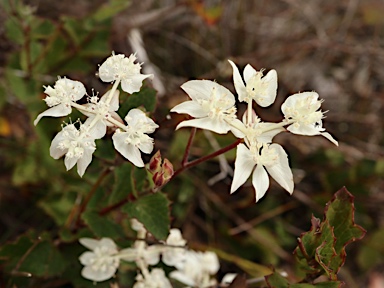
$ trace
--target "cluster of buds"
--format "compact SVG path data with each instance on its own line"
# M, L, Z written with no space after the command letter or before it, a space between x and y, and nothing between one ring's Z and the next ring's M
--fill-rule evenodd
M148 170L152 175L152 179L154 183L155 186L159 188L166 184L172 177L174 173L174 171L172 163L166 158L162 159L161 154L159 149L152 157L148 165Z

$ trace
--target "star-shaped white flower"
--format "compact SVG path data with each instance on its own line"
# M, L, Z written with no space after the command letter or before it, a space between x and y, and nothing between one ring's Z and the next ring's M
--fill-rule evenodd
M82 270L81 275L85 278L97 282L99 282L107 280L114 276L119 266L119 258L115 256L118 252L117 247L113 240L109 238L102 238L101 240L97 240L89 238L80 238L79 241L82 245L91 250L84 253L80 255L79 259L81 264L85 266Z
M138 167L144 167L143 161L141 157L140 151L147 154L151 153L153 149L153 139L146 134L153 133L158 126L152 119L146 116L144 112L138 109L131 109L128 113L124 120L128 123L124 132L118 128L112 137L115 149L120 153L128 160Z
M99 68L99 75L100 79L104 82L113 82L120 79L123 91L131 94L139 91L142 85L143 80L153 76L152 74L146 75L140 73L141 68L141 64L135 63L136 59L135 55L131 54L128 58L121 54L116 55L112 54Z
M323 136L336 145L339 143L327 132L322 132L326 130L322 126L322 120L324 117L324 113L320 109L322 101L318 100L319 96L317 92L304 92L290 95L282 105L281 109L286 119L294 123L287 127L287 130L295 134L312 136L315 135L321 135Z
M86 93L85 87L81 82L72 80L67 78L62 78L57 80L53 88L50 86L45 87L45 92L47 96L44 100L49 107L51 107L38 115L34 122L34 125L37 125L41 118L45 116L60 117L69 115L72 111L71 103L76 101L82 98Z
M265 194L269 186L269 178L267 172L285 189L291 194L292 194L294 187L293 176L288 161L287 155L282 147L278 144L261 144L261 143L256 146L251 146L251 149L247 148L244 144L238 144L237 149L235 164L234 176L231 188L231 193L235 192L240 186L244 184L252 173L252 183L255 189L256 197L256 202L260 200Z
M257 72L249 63L244 69L243 74L244 78L244 82L236 65L230 60L228 60L231 65L233 69L233 78L235 89L241 102L245 101L247 103L253 100L262 107L266 107L271 105L275 101L277 93L277 74L275 70L270 70L263 78L263 70Z
M107 126L111 127L113 124L107 120L112 119L112 118L122 123L123 122L119 115L115 111L119 110L119 91L115 90L114 94L110 99L110 103L106 103L109 98L110 91L106 92L99 100L97 96L90 97L90 103L82 105L87 109L85 110L80 110L83 114L89 117L87 122L92 123L91 133L95 139L99 139L105 136L106 132Z
M54 159L58 159L64 155L65 155L64 162L67 170L69 170L77 164L77 170L78 174L82 177L86 169L92 160L92 154L96 149L95 140L89 132L88 127L87 120L84 124L80 124L80 130L77 129L74 124L70 124L63 127L62 131L57 134L52 141L50 148L50 154Z
M184 261L178 263L174 266L178 269L173 271L169 275L170 277L175 279L184 284L193 287L210 287L216 284L216 280L211 278L211 276L217 273L220 267L219 261L217 255L213 252L208 251L204 252L200 252L191 250L187 250Z
M175 106L171 111L172 112L188 114L196 119L183 121L175 128L178 129L184 127L194 127L209 130L223 135L232 129L231 122L237 120L236 118L235 97L228 89L215 82L208 80L194 80L184 83L181 87L190 97L192 101L186 101Z
M136 282L133 287L134 288L171 288L173 287L170 282L168 278L167 278L163 269L159 268L153 268L144 278L142 274L138 274L136 278Z

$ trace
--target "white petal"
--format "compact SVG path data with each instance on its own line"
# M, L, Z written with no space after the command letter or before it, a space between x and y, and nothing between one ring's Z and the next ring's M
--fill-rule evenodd
M201 105L195 101L186 101L177 105L169 111L171 112L175 112L181 114L187 114L195 118L200 118L208 116L207 111L204 111Z
M244 144L239 144L237 147L236 157L235 164L234 175L231 187L231 193L232 193L237 190L240 186L244 184L251 174L256 164L253 158L252 154Z
M302 125L298 123L295 123L287 127L287 130L294 134L301 135L311 136L320 135L321 133L318 128L316 128L314 124L306 125ZM324 130L323 128L322 130Z
M185 274L180 271L177 270L173 270L175 271L170 272L169 276L174 279L175 279L180 282L186 285L194 287L195 286L195 282L190 276Z
M104 137L106 133L107 127L105 122L101 118L94 122L94 120L96 116L92 114L91 115L83 124L84 125L90 125L92 122L94 126L93 126L90 132L92 138L95 139L100 139Z
M109 110L110 112L115 111L117 111L119 108L119 95L120 91L119 90L115 90L114 94L110 102ZM105 100L110 93L110 91L109 91L99 100L102 101L103 97Z
M217 93L222 97L227 97L230 99L229 104L232 105L236 102L233 95L228 89L217 83L213 81L207 80L192 80L183 84L181 87L190 97L193 100L203 99L207 100L211 99L212 92L215 88Z
M81 178L83 176L87 167L88 167L92 160L92 155L95 150L95 148L91 147L93 148L88 148L84 149L84 152L82 157L78 160L77 165L77 171Z
M120 250L119 254L119 258L125 261L132 262L134 262L136 260L137 256L137 250L133 248L128 248Z
M82 269L81 274L82 276L87 279L97 282L101 282L107 280L111 278L115 275L117 269L111 268L113 267L108 267L107 271L93 270L90 266L86 266Z
M149 77L153 77L153 75L152 75L136 74L138 75L130 76L126 79L121 80L121 84L122 90L130 94L140 91L140 89L142 85L143 80Z
M339 146L337 141L332 137L332 135L327 132L322 132L324 133L319 133L330 141L337 146Z
M238 119L235 119L231 121L229 125L230 125L230 130L234 135L235 137L240 138L244 138L245 136L245 134L235 127L242 127L244 131L246 129L244 123Z
M247 64L245 68L244 67L243 75L245 83L248 83L249 79L254 76L257 72L250 64Z
M212 131L219 134L225 134L229 131L231 127L229 126L227 122L223 121L219 121L218 119L211 119L207 117L203 118L195 119L183 121L176 127L176 130L181 128L184 127L194 127L198 128Z
M54 159L58 159L67 153L68 149L62 149L58 148L60 142L64 140L66 138L63 136L63 132L61 131L56 135L52 141L50 148L50 156L54 158Z
M255 189L256 201L257 202L264 196L269 186L269 179L268 175L263 166L259 164L260 165L257 165L253 173L252 178L252 183Z
M96 257L95 253L88 251L83 253L79 256L79 260L81 264L87 266L92 264L94 262L92 262L95 258Z
M281 107L281 110L284 115L286 115L287 111L286 112L287 108L293 108L295 107L297 102L301 100L303 100L309 97L310 99L311 97L312 102L317 100L319 97L318 93L317 93L313 91L306 91L308 92L303 92L294 94L288 97L284 102Z
M274 103L275 100L277 95L277 72L274 70L270 70L262 79L262 83L267 83L267 87L263 94L263 101L261 102L256 99L257 104L261 106L261 107L265 107L269 106Z
M261 135L257 136L257 141L263 143L268 143L272 142L273 137L282 132L286 130L282 127L280 127L269 131L265 132L264 131ZM270 123L266 122L268 123L262 123L258 124L264 129L276 125L276 123Z
M141 159L141 154L138 148L130 144L125 143L124 139L125 140L126 136L124 132L120 133L115 133L112 137L114 146L117 151L121 154L128 160L138 167L144 167L144 164L142 158Z
M78 160L79 159L75 157L71 157L71 158L67 156L66 155L64 161L67 171L74 167Z
M99 240L99 246L105 247L111 250L112 252L112 250L116 250L117 252L117 247L114 241L110 238L105 237Z
M80 238L79 241L83 246L91 250L94 250L97 246L98 248L99 240L94 239L90 238L89 238Z
M280 185L291 194L293 193L294 187L293 177L292 172L289 166L288 157L286 153L282 147L278 144L271 144L269 148L274 149L278 153L278 157L279 161L277 164L269 166L265 166L268 172L274 179Z
M238 69L236 65L230 60L228 60L231 65L233 69L233 79L236 92L238 94L238 98L240 102L243 102L245 97L247 96L246 88L244 83L242 79Z
M39 114L34 121L34 125L36 126L42 117L46 116L57 117L61 117L69 115L72 111L71 106L63 104L59 104L59 105L52 107Z
M154 143L153 145L152 141L145 141L147 142L143 142L138 145L139 150L140 150L144 153L149 154L153 151Z

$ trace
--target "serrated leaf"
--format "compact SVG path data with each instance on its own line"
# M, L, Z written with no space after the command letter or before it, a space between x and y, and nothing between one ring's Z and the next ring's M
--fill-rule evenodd
M111 221L105 216L100 216L97 212L89 211L85 211L82 215L82 217L81 217L88 226L96 236L100 238L102 237L106 237L113 238L113 239L120 238L124 236L124 233L122 227L117 224L116 223Z
M354 224L354 212L353 197L344 187L336 193L331 201L327 203L323 222L313 216L312 221L312 225L310 231L302 234L299 240L299 245L294 251L302 269L306 270L307 273L321 274L322 270L333 280L337 280L337 274L344 262L346 257L345 247L350 243L364 237L366 232L361 226Z
M122 200L127 197L130 193L132 193L133 188L132 187L132 164L127 162L116 168L115 167L114 174L114 180L115 178L113 190L109 198L109 205L115 204L116 203Z
M124 103L120 107L119 111L123 117L132 109L135 108L142 106L144 107L146 111L151 112L155 111L156 103L156 90L153 89L148 87L144 87L138 92L134 93L128 97Z
M122 211L126 212L130 217L135 218L143 224L146 228L153 236L159 240L165 240L168 235L170 228L170 222L169 201L165 195L159 192L157 193L142 197L133 203L129 203L123 206Z
M132 186L134 190L134 195L136 196L145 191L149 189L150 183L148 179L148 173L146 169L140 168L139 168L135 166L133 169L133 177Z

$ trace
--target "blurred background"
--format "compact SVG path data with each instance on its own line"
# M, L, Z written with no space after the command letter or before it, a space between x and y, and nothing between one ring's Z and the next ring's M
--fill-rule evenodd
M226 59L232 59L242 70L248 62L256 69L276 69L279 79L278 97L270 108L256 108L256 112L264 121L282 121L280 106L289 95L302 91L316 91L324 101L322 110L328 110L323 125L339 142L338 148L322 137L308 137L282 133L274 139L287 150L295 180L295 190L292 197L273 181L265 197L255 205L254 189L249 183L230 196L231 170L226 168L221 180L211 179L221 171L219 159L213 159L183 173L164 188L172 202L173 226L181 228L191 247L218 249L223 274L230 272L246 273L250 277L257 277L261 272L247 266L247 260L264 265L270 265L294 275L294 258L292 254L301 233L309 230L311 215L322 218L325 205L336 191L345 186L355 197L355 221L367 230L366 238L347 247L347 260L339 275L351 288L364 287L377 288L384 287L384 120L384 2L380 0L281 0L269 1L191 0L181 1L167 0L55 1L39 0L29 1L1 0L0 25L0 245L13 240L27 231L55 231L65 222L76 199L76 193L87 190L105 163L103 154L98 155L81 180L75 171L66 172L62 160L54 160L48 154L50 142L59 129L63 119L43 119L37 128L33 126L33 118L45 109L43 85L53 85L59 75L84 82L90 95L92 87L103 95L107 88L95 75L99 64L114 51L128 55L136 51L145 73L155 73L155 80L146 84L157 90L157 104L154 119L161 127L154 135L156 148L178 168L191 129L174 130L182 115L169 115L169 109L188 98L179 86L190 79L212 79L234 92L231 67ZM198 131L191 150L191 159L198 158L232 143L236 138ZM235 150L226 153L220 164L224 167L233 166Z

